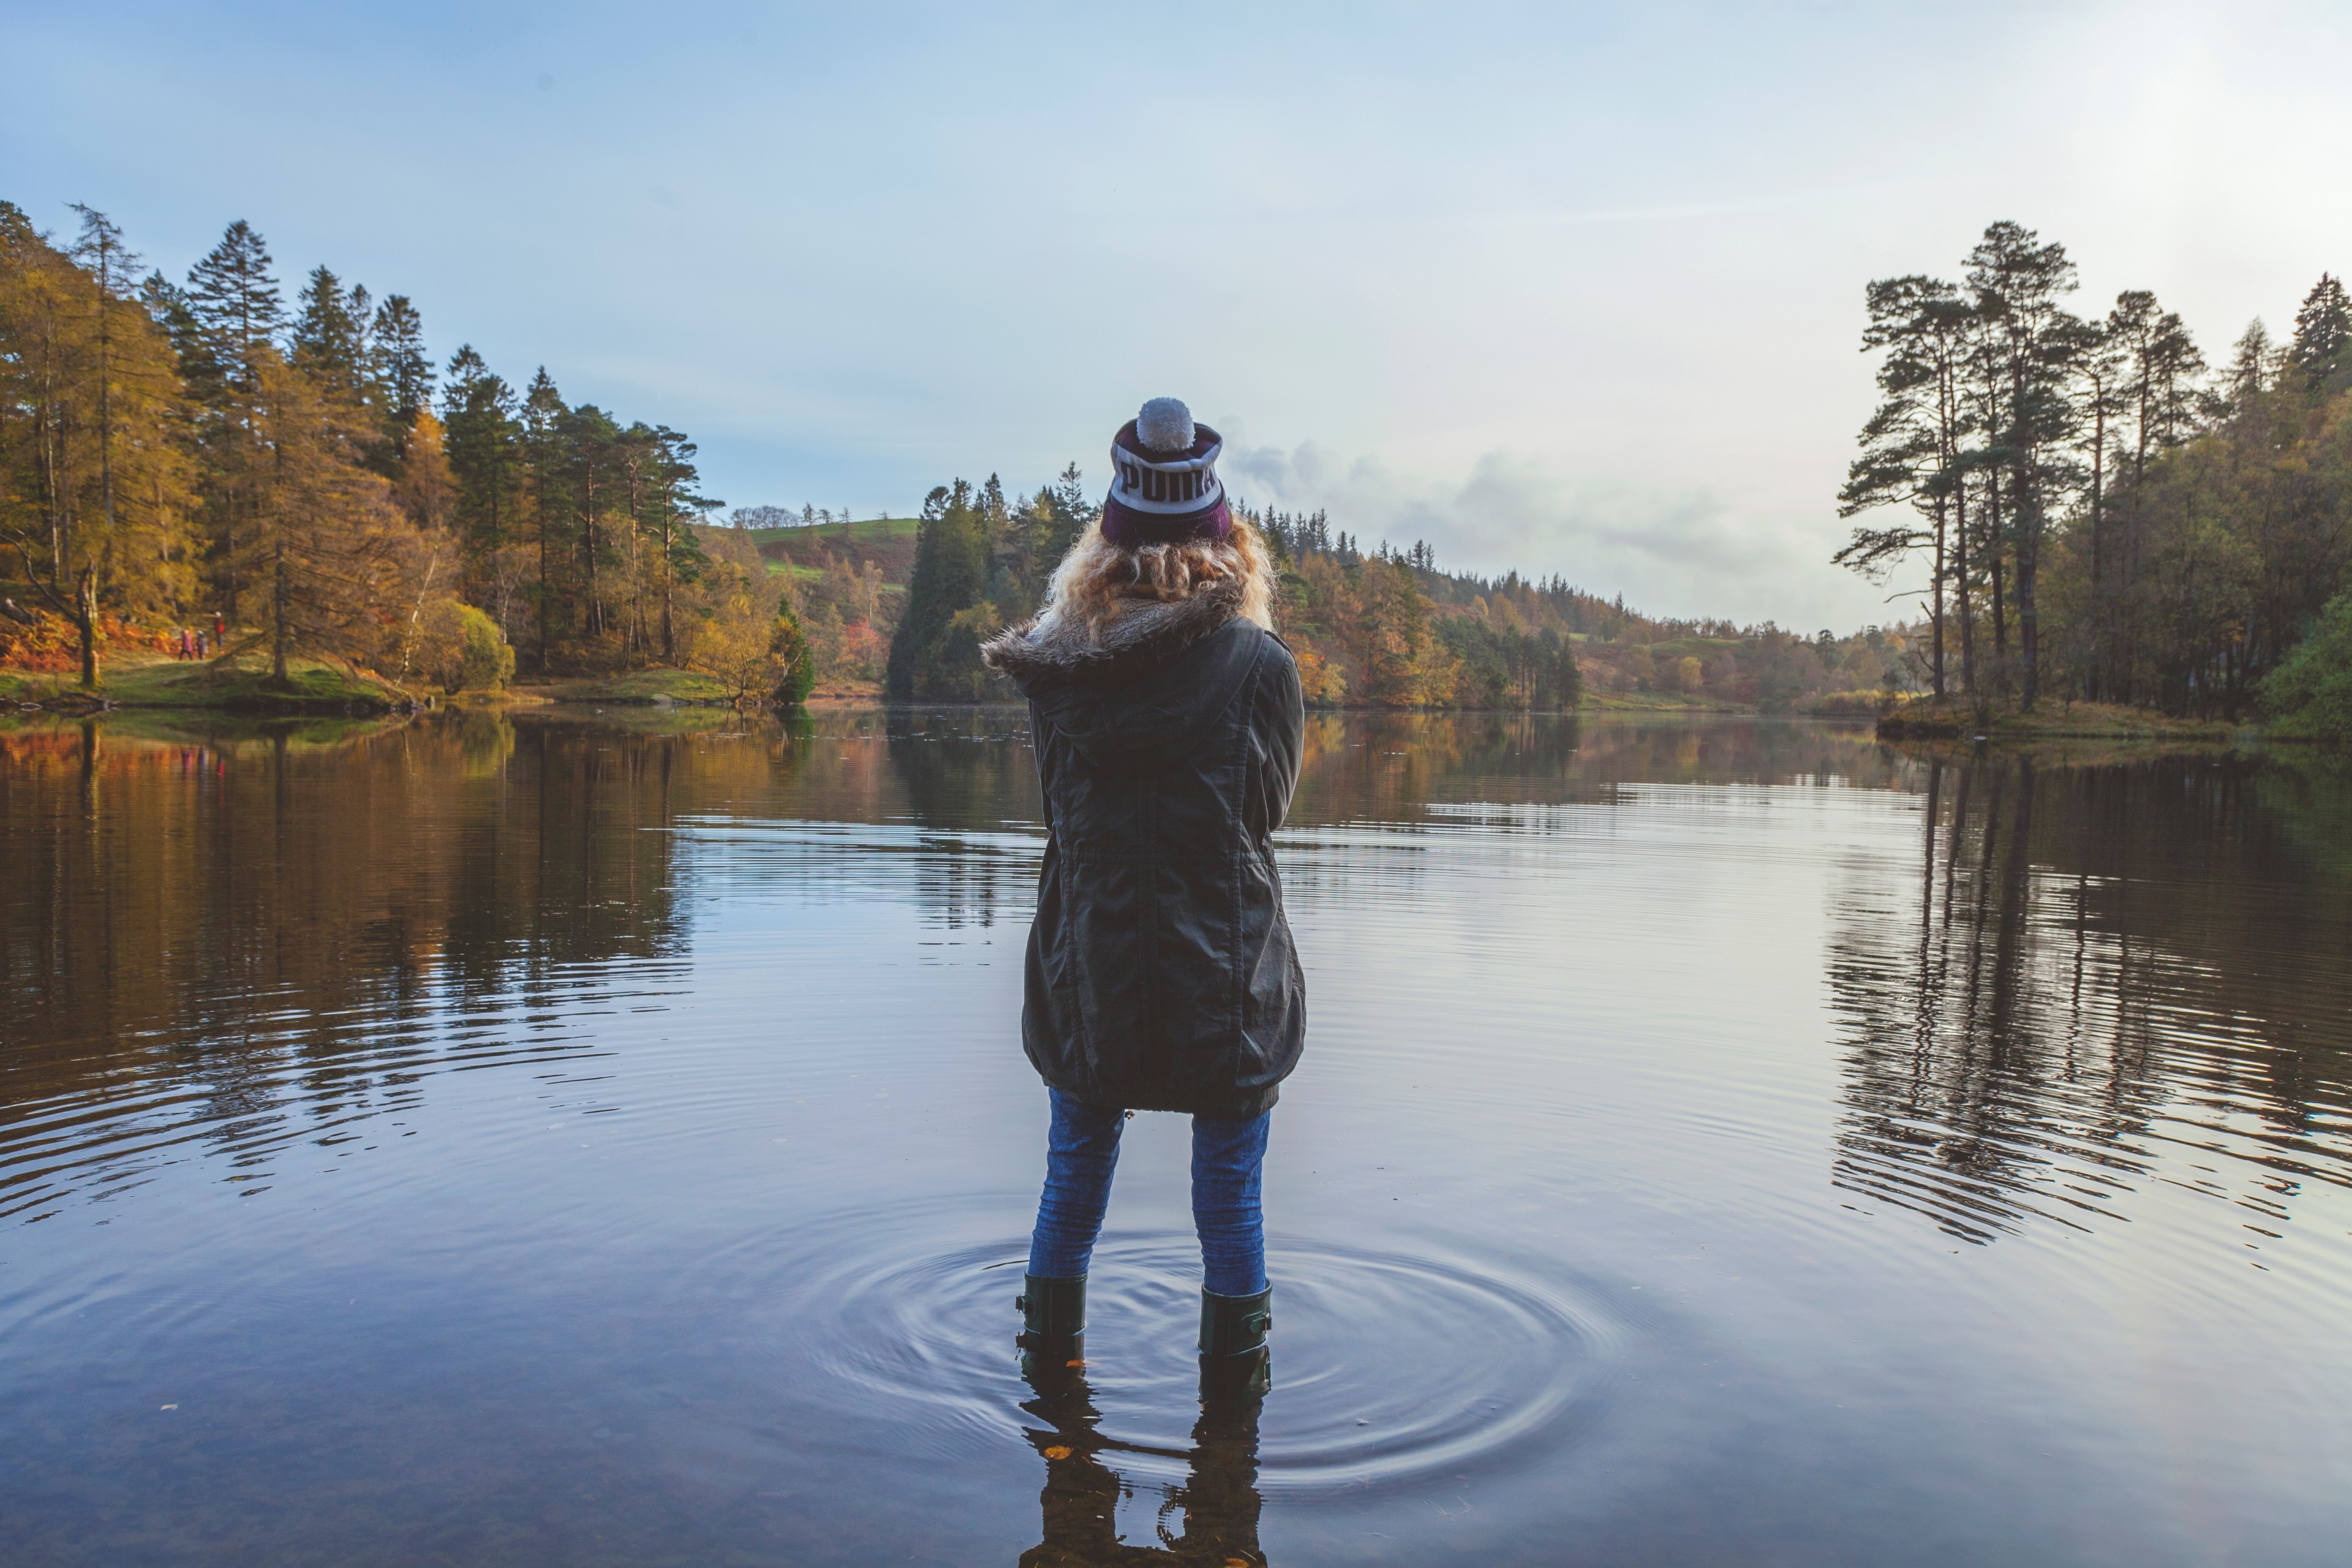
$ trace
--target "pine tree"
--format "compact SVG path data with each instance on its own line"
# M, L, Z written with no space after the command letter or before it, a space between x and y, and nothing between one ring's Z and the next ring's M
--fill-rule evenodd
M593 405L583 404L567 411L556 423L555 435L561 445L565 507L556 520L576 556L579 574L578 610L570 624L581 640L593 644L604 640L613 629L608 597L612 567L617 563L615 521L634 530L634 521L621 505L625 493L617 450L621 432L611 416ZM608 650L598 648L594 656L604 658Z
M1087 497L1079 467L1074 462L1068 465L1051 487L1041 489L1030 508L1026 549L1026 585L1033 597L1041 595L1055 568L1076 542L1097 521L1098 510Z
M86 268L95 288L92 312L95 325L96 373L98 383L98 427L101 476L101 511L104 525L110 531L116 521L112 463L115 428L111 404L117 364L113 351L117 320L131 278L136 276L139 259L125 249L120 227L97 210L78 203L74 208L84 222L74 253L75 259Z
M242 564L261 484L256 427L260 416L258 383L262 363L276 356L271 339L283 323L280 298L265 243L246 221L230 224L218 246L193 268L184 299L198 351L189 381L205 410L198 423L198 440L205 474L205 508L225 617L235 623L241 614Z
M1832 560L1874 579L1882 579L1896 561L1924 548L1930 552L1929 603L1934 633L1933 676L1935 695L1945 693L1944 607L1947 581L1958 587L1965 688L1973 698L1977 684L1967 569L1967 500L1962 445L1972 427L1960 394L1969 310L1956 285L1914 274L1875 281L1867 286L1864 350L1885 352L1876 377L1885 398L1860 434L1864 454L1853 462L1839 498L1839 516L1849 519L1887 504L1908 504L1923 522L1860 527Z
M1581 700L1582 686L1580 672L1575 658L1572 644L1549 626L1541 632L1532 663L1534 667L1530 704L1540 710L1572 711Z
M520 434L515 394L470 345L462 345L448 363L443 393L442 417L451 465L460 489L457 510L459 526L472 547L493 551L508 542L513 527L514 445Z
M2153 453L2179 445L2194 432L2198 407L2198 384L2207 364L2178 313L2162 311L2152 292L2133 289L2120 294L2107 321L2108 332L2126 359L2126 392L2134 435L2133 468L2137 479Z
M2076 285L2075 268L2060 243L2039 244L2037 234L2013 222L1991 224L1969 257L1968 282L1975 297L1986 396L1989 478L2005 471L2021 641L2021 707L2029 712L2037 701L2041 667L2039 574L2042 545L2051 520L2060 510L2070 471L2059 455L2074 436L2078 408L2071 394L2075 358L2088 340L2084 325L2058 304Z
M887 681L889 695L898 701L940 697L969 699L982 672L975 659L968 671L955 657L957 644L969 639L969 622L963 637L954 637L956 617L982 605L988 582L990 551L982 502L969 483L958 479L951 486L936 488L926 500L919 531L916 561L889 654Z
M232 379L256 376L256 355L269 343L284 321L279 288L271 271L272 262L261 236L241 218L228 226L220 243L192 268L187 293L188 305L223 374Z
M625 537L625 554L631 610L625 634L631 652L643 657L652 641L646 626L646 595L650 579L666 607L669 601L666 552L656 552L663 558L646 562L640 542L649 533L665 534L673 524L654 503L658 450L653 431L640 421L617 433L612 452L625 489L617 525Z
M642 486L642 497L631 507L638 526L653 540L660 610L659 640L663 661L673 661L677 655L675 597L678 584L695 582L709 563L690 520L698 514L707 514L724 505L723 501L692 492L699 475L691 460L698 447L682 434L666 426L647 427L639 423L630 433L641 442L646 459L641 473L632 477Z
M322 265L313 270L300 298L300 307L290 333L291 363L322 390L358 404L362 398L368 350L365 289L356 286L346 291L334 273Z
M378 466L389 473L404 452L406 437L419 410L429 405L435 387L435 372L423 341L421 317L405 295L389 295L377 310L370 331L369 371L381 408L387 450Z
M2258 317L2251 321L2233 346L2231 363L2223 373L2226 397L2233 412L2243 412L2267 387L2273 353L2273 344L2264 322Z
M184 387L190 396L201 404L210 404L209 389L216 386L222 378L221 369L211 362L208 349L187 292L159 271L148 274L140 286L138 299L146 314L163 330L174 353Z
M773 695L778 703L795 708L804 704L817 679L814 653L788 594L780 599L771 649L782 671L782 681Z
M526 482L524 494L538 559L534 588L538 626L536 667L544 675L551 668L554 601L557 597L561 558L558 542L562 534L561 520L565 502L559 426L568 411L557 388L542 364L524 395L520 442Z
M2352 348L2352 305L2340 281L2325 272L2305 299L2296 314L2291 356L2294 364L2302 371L2306 386L2313 391L2324 391L2333 374L2343 366L2347 348Z

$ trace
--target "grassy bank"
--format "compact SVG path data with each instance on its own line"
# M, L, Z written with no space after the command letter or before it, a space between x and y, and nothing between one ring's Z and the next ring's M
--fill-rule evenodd
M1704 696L1658 692L1613 691L1587 688L1577 706L1577 711L1600 712L1644 712L1694 714L1736 714L1755 712L1753 707L1711 699Z
M734 694L719 680L698 672L659 667L600 677L520 678L509 686L513 698L529 700L621 705L728 703Z
M1877 736L1891 740L1984 740L2001 742L2049 739L2152 740L2223 742L2248 731L2248 727L2221 721L2182 720L2145 710L2105 704L2046 700L2028 714L2009 704L1982 711L1961 700L1914 700L1878 718Z
M406 704L410 699L387 685L353 676L340 667L306 660L289 661L289 679L281 684L273 679L267 665L257 661L185 661L157 656L130 654L110 659L101 666L100 689L94 693L82 691L76 675L0 670L0 699L63 711L106 703L128 708L206 710L259 715L346 714L386 711Z

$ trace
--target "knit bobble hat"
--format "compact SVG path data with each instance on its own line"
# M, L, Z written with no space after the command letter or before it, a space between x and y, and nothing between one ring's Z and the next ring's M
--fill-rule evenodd
M1111 452L1114 478L1104 509L1102 530L1108 541L1127 550L1197 539L1222 540L1232 531L1232 516L1214 466L1222 451L1222 438L1213 428L1196 424L1185 404L1176 398L1160 397L1145 402L1138 416L1118 431Z

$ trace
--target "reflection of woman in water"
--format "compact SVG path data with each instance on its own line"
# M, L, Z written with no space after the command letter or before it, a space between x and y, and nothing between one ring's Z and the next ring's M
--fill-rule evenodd
M1114 479L1099 525L1083 534L1056 570L1043 614L986 644L983 656L1027 695L1048 834L1026 963L1024 1047L1048 1087L1052 1113L1047 1170L1024 1286L1023 1344L1033 1363L1081 1361L1087 1268L1108 1201L1125 1112L1140 1108L1193 1115L1192 1202L1204 1269L1200 1347L1209 1385L1264 1389L1270 1296L1265 1271L1259 1182L1271 1109L1304 1041L1303 988L1269 845L1296 785L1305 728L1300 686L1291 654L1270 632L1271 569L1256 532L1228 508L1214 469L1222 441L1173 398L1152 400L1114 439Z
M1151 1563L1196 1563L1217 1568L1257 1568L1265 1562L1257 1543L1261 1500L1256 1487L1259 1403L1255 1394L1210 1395L1193 1429L1188 1478L1181 1487L1169 1488L1156 1519L1160 1547L1122 1542L1115 1515L1124 1487L1121 1477L1097 1456L1125 1447L1102 1437L1096 1428L1099 1418L1080 1372L1045 1366L1031 1373L1037 1396L1024 1407L1045 1425L1026 1434L1046 1463L1040 1544L1021 1557L1022 1568L1141 1568Z

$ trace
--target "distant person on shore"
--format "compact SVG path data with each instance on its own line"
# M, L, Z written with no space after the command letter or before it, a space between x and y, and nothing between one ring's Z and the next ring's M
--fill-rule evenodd
M1215 471L1222 439L1173 398L1153 399L1116 435L1104 512L1057 566L1041 616L989 641L982 656L1026 695L1048 831L1026 963L1023 1041L1052 1101L1047 1168L1023 1294L1024 1363L1034 1375L1082 1363L1087 1274L1107 1205L1125 1115L1140 1109L1192 1114L1192 1197L1204 1268L1200 1341L1204 1394L1257 1394L1268 1387L1269 1297L1259 1188L1272 1108L1304 1045L1304 990L1270 847L1297 783L1305 730L1301 684L1292 655L1269 629L1274 574L1256 531L1229 508Z

